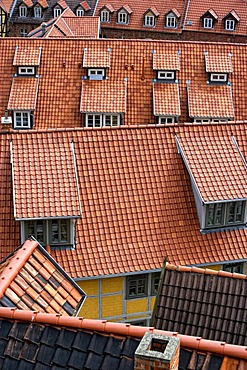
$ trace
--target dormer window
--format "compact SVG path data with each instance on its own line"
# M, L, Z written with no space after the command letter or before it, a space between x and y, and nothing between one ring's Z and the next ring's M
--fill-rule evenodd
M103 68L89 68L88 71L88 78L91 80L102 80L105 76L105 69Z
M54 18L56 18L60 16L62 12L62 11L60 7L55 7L53 11L54 13Z
M103 9L105 10L102 10L100 14L100 18L101 22L110 22L110 13L107 9Z
M19 8L19 16L22 17L27 17L27 7L25 5L21 5Z
M175 71L171 71L167 70L168 71L157 71L157 79L160 80L174 81L175 79Z
M236 24L235 20L231 19L227 19L225 22L225 30L232 31L236 30L235 29L235 24Z
M177 26L177 20L174 14L172 12L170 13L166 16L165 27L170 28L176 28Z
M204 18L203 21L203 28L212 29L213 27L213 19L211 18Z
M127 24L128 22L128 14L123 10L122 10L118 13L117 18L117 22L121 24Z
M120 114L86 114L85 117L85 126L88 127L94 128L109 127L115 127L120 126Z
M164 117L160 116L159 118L158 116L158 124L171 124L175 123L175 117Z
M76 16L81 17L85 16L84 15L84 10L82 8L78 8L76 11Z
M209 73L209 80L210 82L219 83L223 83L223 84L227 83L228 77L227 73Z
M20 66L22 67L18 67L18 71L17 69L18 75L22 75L25 76L23 75L34 76L35 74L35 67L30 67Z
M245 201L231 201L233 202L219 203L214 203L206 205L206 217L205 228L215 228L225 226L232 226L242 224L244 224L244 219Z
M31 116L30 111L13 111L14 121L14 129L30 129L31 127Z
M36 6L34 9L34 17L37 18L42 18L42 10L40 6Z
M149 13L150 14L146 14L144 20L144 26L151 27L155 27L155 19L154 15Z

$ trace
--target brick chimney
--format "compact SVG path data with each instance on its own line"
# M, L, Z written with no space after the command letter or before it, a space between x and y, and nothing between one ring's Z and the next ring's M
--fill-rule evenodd
M134 370L158 370L162 369L169 370L178 370L179 360L180 346L180 342L179 338L156 334L146 332L143 337L135 353L135 359Z

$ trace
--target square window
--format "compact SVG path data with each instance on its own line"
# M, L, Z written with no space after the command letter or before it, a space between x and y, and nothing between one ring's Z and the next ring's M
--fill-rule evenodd
M18 129L19 128L31 128L31 125L30 112L20 111L14 111L14 128Z
M139 298L147 296L147 280L148 282L147 275L145 274L141 275L137 275L129 277L127 277L126 282L126 297L127 299L134 298Z

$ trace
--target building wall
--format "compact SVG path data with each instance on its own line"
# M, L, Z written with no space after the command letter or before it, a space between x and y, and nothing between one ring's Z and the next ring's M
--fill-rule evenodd
M4 10L0 7L0 37L5 37L7 33L7 16Z
M10 23L9 28L9 36L12 37L19 37L23 36L22 33L25 29L27 34L39 26L39 24L35 24L19 23Z

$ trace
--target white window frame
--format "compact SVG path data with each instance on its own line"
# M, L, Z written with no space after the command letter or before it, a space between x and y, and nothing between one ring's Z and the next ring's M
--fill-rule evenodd
M210 29L214 28L213 27L213 20L214 19L205 17L204 19L203 17L203 28Z
M110 13L107 9L103 9L105 10L102 10L100 14L100 18L101 22L110 22Z
M25 5L21 5L19 8L19 17L24 17L22 18L27 17L27 7Z
M23 66L19 67L18 68L18 75L34 75L35 73L35 67Z
M194 118L194 123L199 124L206 123L210 123L210 119L208 118Z
M232 31L236 30L235 29L236 21L232 19L229 19L225 20L225 30Z
M159 72L158 70L157 77L158 79L173 80L175 79L175 73L174 71L170 71L160 70Z
M166 16L166 28L176 28L177 26L177 20L174 14L170 14Z
M36 6L34 9L34 18L38 18L38 19L42 18L42 8L40 6Z
M62 12L62 11L60 7L55 7L53 11L54 13L54 18L56 18L60 16Z
M210 73L210 81L213 82L220 82L222 83L227 81L227 73Z
M120 126L120 114L115 114L111 113L107 114L101 114L93 113L91 114L87 113L85 117L85 127L95 128L108 127L116 127ZM117 118L117 124L113 124L115 123L113 122L114 118ZM110 124L107 124L107 118L108 120L110 116ZM89 125L89 119L92 120L92 124Z
M105 77L105 69L103 68L89 68L88 71L88 78L93 80L93 79L97 80L102 79Z
M144 22L144 26L149 27L155 27L155 16L152 14L146 14L145 17Z
M175 117L169 116L159 116L158 124L171 124L175 123Z
M21 37L27 37L27 33L28 35L27 30L26 28L21 28Z
M17 129L30 129L31 127L31 112L29 111L22 111L18 110L13 112L14 114L14 128ZM17 125L17 120L19 121ZM27 122L26 120L27 117Z
M85 13L84 10L85 9L79 8L76 10L76 16L81 17L83 17Z
M212 119L212 123L225 123L229 121L226 119Z
M122 10L118 12L117 19L117 23L122 24L128 24L128 15L126 11Z

